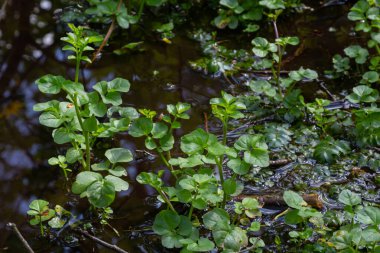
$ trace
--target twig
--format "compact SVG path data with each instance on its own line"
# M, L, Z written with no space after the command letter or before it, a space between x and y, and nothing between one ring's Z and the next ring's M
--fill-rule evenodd
M275 34L275 38L278 39L279 38L279 34L277 26L277 23L274 19L273 21L273 25Z
M251 126L252 126L264 123L268 121L270 121L274 120L275 116L274 114L267 116L256 120L252 122L248 122L239 127L234 129L230 131L229 131L227 135L230 135L235 133L239 131L250 127Z
M235 84L231 82L231 81L225 73L226 72L223 72L223 76L228 83L232 86L235 86Z
M286 203L283 198L283 193L281 192L274 192L272 193L268 193L263 195L251 194L244 194L234 197L234 200L241 200L245 198L254 198L265 205L274 206L286 206ZM305 202L306 202L311 206L315 208L322 209L323 207L323 203L320 196L318 194L312 193L310 194L303 194L301 195Z
M116 251L114 252L124 253L128 253L128 252L113 244L108 243L92 235L87 232L80 229L77 229L73 231L75 231L90 239L103 246L110 249Z
M8 3L8 0L5 0L0 10L0 21L5 18L6 14L6 7Z
M324 84L323 82L319 82L319 86L325 91L332 100L332 101L336 101L335 97L334 96L327 88Z
M208 125L208 116L206 112L202 113L204 114L204 118L205 122L204 121L205 126L205 130L208 134L209 130Z
M22 235L18 229L16 224L14 223L9 222L6 226L12 230L17 236L29 253L34 253L33 249L31 247Z
M114 16L112 20L111 24L100 46L93 55L91 62L94 62L96 59L100 54L103 48L106 44L110 37L114 29L115 29L116 17ZM119 0L119 2L117 6L117 12L119 12L121 5L123 1L121 0Z
M274 165L276 166L281 165L285 165L293 161L289 159L280 159L278 160L270 161L270 165Z
M241 73L247 73L247 74L251 73L258 74L270 74L274 73L270 70L248 70L250 71L245 71ZM280 74L286 74L290 73L290 71L286 70L282 70L281 69Z

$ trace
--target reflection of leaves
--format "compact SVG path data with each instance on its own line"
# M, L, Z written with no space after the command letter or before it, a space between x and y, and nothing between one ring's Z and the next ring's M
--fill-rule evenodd
M267 144L268 142L269 147L278 148L285 146L291 141L291 138L292 132L288 130L288 129L287 125L281 125L268 124L265 128L265 137Z
M364 110L359 110L355 112L355 116L356 116L355 120L356 134L358 138L358 143L360 146L373 145L380 145L380 112L375 109L362 109Z
M350 151L350 148L348 142L340 140L335 140L331 137L327 137L326 139L319 142L315 148L313 156L320 162L326 163L330 163L340 156L346 154Z

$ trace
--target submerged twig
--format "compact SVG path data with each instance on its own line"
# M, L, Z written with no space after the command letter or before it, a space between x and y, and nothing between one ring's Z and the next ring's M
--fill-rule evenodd
M34 253L33 249L31 247L22 235L20 231L18 229L16 224L14 223L9 222L6 226L12 230L17 236L29 253Z
M90 239L103 246L110 249L120 253L128 253L128 252L113 244L108 243L92 235L85 231L80 229L77 229L73 231L75 231Z
M241 130L248 128L255 125L265 123L265 122L274 120L275 116L275 114L274 114L267 116L256 120L251 122L248 122L239 127L232 130L227 133L227 136L230 136Z
M287 206L283 198L282 192L276 192L274 193L269 193L264 195L250 194L243 194L235 197L234 199L237 200L241 200L245 198L253 198L257 199L265 205L283 206ZM311 206L320 209L324 208L323 207L323 203L320 196L318 194L312 193L314 194L303 194L301 195L305 202L306 202Z
M113 17L111 24L101 44L94 54L91 60L93 63L100 54L102 50L107 43L109 39L112 34L113 30L115 29L116 17ZM115 12L119 12L121 5L123 1L121 0L119 0L119 2L117 6L117 11Z
M326 92L331 99L332 101L336 101L336 99L334 95L330 92L324 84L323 82L319 82L319 86Z
M208 125L208 116L206 112L203 113L204 115L205 124L204 122L205 125L205 130L208 134L209 130Z
M288 159L278 159L280 160L276 160L270 161L270 165L278 166L279 165L284 165L288 164L292 162L292 160Z

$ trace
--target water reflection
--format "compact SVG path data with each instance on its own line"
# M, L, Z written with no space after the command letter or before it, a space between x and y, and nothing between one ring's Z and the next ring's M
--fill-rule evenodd
M49 99L40 94L33 83L35 79L48 73L72 77L74 73L73 64L66 62L66 55L60 50L61 44L59 39L66 27L53 19L53 11L64 7L67 1L29 0L5 0L5 19L0 15L0 174L0 201L3 205L0 211L0 228L10 221L17 223L21 230L33 247L42 252L52 252L55 244L58 252L63 247L61 242L51 245L44 245L42 241L35 240L36 230L30 228L26 221L26 211L31 200L38 198L48 199L52 204L63 204L70 200L74 202L67 207L79 216L86 206L78 200L71 198L58 168L52 168L47 165L47 159L61 151L52 141L51 130L38 125L38 114L32 111L33 104ZM224 79L211 79L191 70L187 62L198 57L198 45L180 36L169 45L158 42L154 44L146 43L146 51L138 54L116 56L107 51L103 52L101 60L88 68L82 71L83 83L89 88L100 80L110 80L116 77L121 77L131 80L132 86L130 92L124 96L125 105L162 111L168 103L174 103L181 101L191 103L194 107L191 112L192 120L175 133L179 136L203 124L203 112L208 111L208 100L218 95L220 90L228 85ZM296 27L284 23L282 30L284 34L297 35L306 40L302 57L295 58L287 67L300 66L317 67L329 65L329 56L343 46L334 42L337 36L326 31L331 26L341 29L342 25L333 22L337 17L320 20L329 15L322 10L314 15L302 15L295 21ZM163 168L155 160L142 163L134 163L127 168L131 185L127 192L120 193L113 207L118 218L110 223L121 232L132 226L145 226L145 222L153 217L160 205L155 198L148 197L156 194L152 188L135 183L135 177L143 170L156 171ZM118 240L111 231L106 231L104 238L119 244L132 252L164 252L154 248L161 243L144 237L139 234L126 232ZM8 233L0 233L0 248L8 248L10 253L22 251L16 238ZM115 143L133 150L142 148L141 139L135 145L124 135ZM95 247L92 242L85 242L77 248L65 248L62 252L89 252ZM317 28L325 33L315 39L313 35ZM344 9L340 8L334 15L344 15ZM337 46L326 52L327 45ZM170 180L168 172L163 178ZM344 44L346 38L338 40ZM303 26L309 28L302 31ZM121 44L126 43L119 38Z

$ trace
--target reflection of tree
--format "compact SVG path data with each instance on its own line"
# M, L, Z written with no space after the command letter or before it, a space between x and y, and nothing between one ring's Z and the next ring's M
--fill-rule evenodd
M0 21L0 27L7 28L7 29L2 29L3 35L7 41L7 36L14 36L9 40L12 47L4 56L5 60L2 60L3 64L2 63L3 69L0 76L0 83L2 84L0 87L0 93L4 94L5 90L8 86L12 78L14 77L22 58L28 43L31 39L29 17L34 5L34 1L27 1L17 0L8 2L6 10L6 18ZM16 26L10 29L9 30L11 24Z

